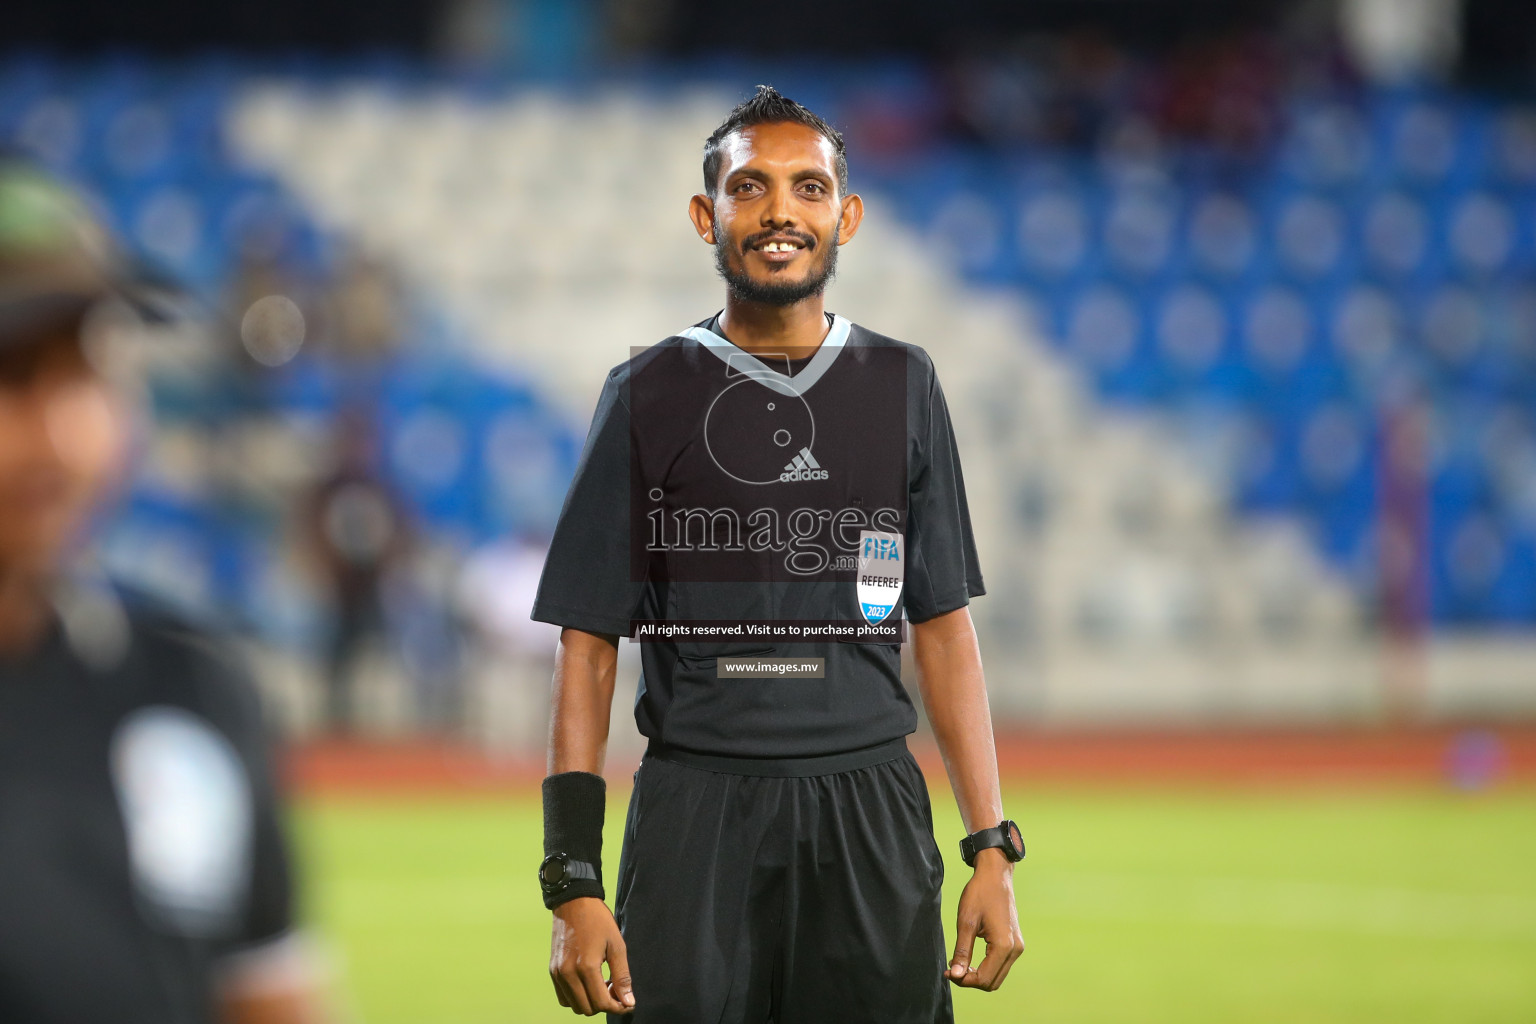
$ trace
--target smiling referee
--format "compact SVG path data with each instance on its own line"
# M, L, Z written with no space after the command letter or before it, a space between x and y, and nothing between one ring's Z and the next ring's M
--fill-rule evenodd
M554 916L550 971L560 1002L580 1014L606 1012L656 1024L723 1022L932 1024L952 1020L948 984L995 990L1022 949L1011 880L1024 845L1002 807L988 702L968 600L984 593L950 418L931 360L922 349L885 338L823 309L838 250L858 232L864 204L849 191L842 137L808 109L762 86L705 143L704 193L691 198L690 215L728 287L723 311L634 356L609 374L549 552L532 617L559 625L540 884ZM602 880L603 767L619 635L641 640L643 672L634 716L650 744L635 778L611 915ZM974 872L962 893L954 952L947 960L940 912L943 871L924 778L905 743L918 721L899 674L906 619L923 697L968 834L954 837Z
M87 335L93 311L114 298L120 285L105 234L80 198L25 164L0 159L0 1022L20 1024L317 1024L323 1019L308 956L294 929L292 885L267 742L253 687L220 641L173 616L119 598L110 588L69 571L79 537L122 476L133 416L127 392Z

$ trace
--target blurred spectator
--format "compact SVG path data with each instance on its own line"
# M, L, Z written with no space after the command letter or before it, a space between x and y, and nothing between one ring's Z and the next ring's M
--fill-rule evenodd
M459 580L457 604L477 641L470 676L475 711L471 724L479 742L496 753L542 751L548 714L548 696L559 629L530 617L547 550L547 541L511 538L497 541L472 553L466 560Z
M1506 772L1508 765L1508 755L1504 744L1497 734L1488 730L1470 729L1457 733L1446 752L1444 768L1449 782L1456 788L1469 792L1485 789L1497 783Z
M390 654L398 659L413 693L412 724L417 731L456 738L465 717L464 664L467 659L464 624L455 605L455 590L462 562L461 553L450 543L429 543L425 538L413 546L409 572L393 572L386 581L384 607L391 643Z
M333 624L327 659L327 725L335 732L354 730L356 678L361 656L380 643L385 634L384 588L389 574L401 566L412 544L403 505L378 473L375 428L365 413L353 408L340 416L336 433L336 465L332 472L320 480L303 504L302 513L315 562L332 602Z
M360 249L347 250L332 284L329 299L329 331L333 349L340 357L360 363L377 362L391 355L398 346L402 314L398 286L392 271L385 263Z
M1159 126L1165 135L1182 141L1206 144L1223 156L1236 161L1253 162L1267 154L1279 128L1282 70L1272 43L1263 35L1194 41L1181 48L1154 74L1153 105Z
M1281 129L1283 101L1287 88L1298 81L1309 89L1337 87L1348 79L1341 69L1318 55L1335 51L1315 44L1291 55L1275 32L1224 32L1192 37L1164 52L1139 52L1101 31L1085 30L971 47L952 60L944 75L954 133L993 147L1045 146L1085 152L1100 151L1108 160L1147 159L1169 143L1193 143L1233 167L1251 167L1269 152Z
M1132 66L1125 51L1096 32L1081 32L1062 38L1027 38L1009 46L968 50L953 63L947 76L954 124L959 134L990 145L1055 144L1081 148L1091 146L1120 108L1117 101L1128 91Z

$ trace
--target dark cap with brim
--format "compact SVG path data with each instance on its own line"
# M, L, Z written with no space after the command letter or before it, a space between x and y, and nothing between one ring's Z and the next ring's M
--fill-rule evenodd
M106 291L92 293L78 292L59 292L10 297L0 296L0 349L26 343L58 332L76 330L89 312L112 293Z
M25 343L56 331L74 329L95 305L121 292L125 280L124 261L103 225L80 194L29 163L0 157L0 348Z

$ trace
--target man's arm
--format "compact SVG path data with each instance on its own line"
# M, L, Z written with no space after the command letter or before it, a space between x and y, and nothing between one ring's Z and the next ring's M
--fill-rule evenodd
M978 644L968 608L962 607L910 626L920 691L967 833L996 825L1004 818L991 720ZM1012 885L1013 866L998 848L978 851L973 876L963 891L959 908L956 948L946 975L959 986L996 990L1023 949ZM978 969L969 966L976 937L986 941L986 955Z
M561 633L555 664L547 768L548 775L577 771L600 775L604 764L616 670L617 638L566 628ZM579 1014L626 1013L634 1008L625 944L611 912L602 900L580 896L554 908L550 972L560 1003ZM611 981L605 983L601 969L607 961Z

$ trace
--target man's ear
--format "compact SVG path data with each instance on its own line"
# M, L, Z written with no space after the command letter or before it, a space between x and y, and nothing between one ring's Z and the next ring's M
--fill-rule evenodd
M708 195L700 193L691 197L688 212L697 232L703 241L712 245L716 242L715 233L714 202Z
M845 244L855 236L862 221L864 210L862 198L857 194L850 194L842 200L842 206L840 219L838 240L840 245Z

